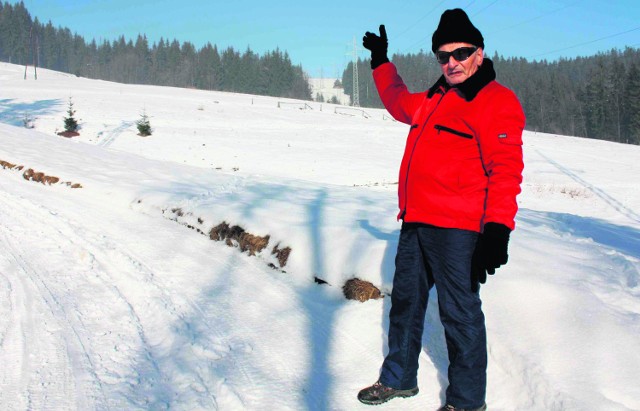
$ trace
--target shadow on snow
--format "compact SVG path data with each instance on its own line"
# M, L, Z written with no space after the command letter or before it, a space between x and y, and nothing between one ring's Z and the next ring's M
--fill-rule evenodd
M309 287L298 290L308 321L308 353L310 363L300 392L292 394L303 402L306 409L323 411L331 408L335 381L332 372L331 344L334 339L337 313L345 302L335 300L321 292L321 288L313 286L313 278L309 278ZM237 187L240 192L219 194L246 200L247 194L252 201L239 201L242 216L251 216L269 201L288 201L292 193L306 212L306 225L312 250L308 250L313 274L321 278L328 276L325 258L327 246L333 239L326 236L327 206L333 206L329 188L324 187L302 189L283 184L259 184ZM522 209L518 216L518 222L531 231L541 227L548 227L554 231L578 237L590 238L597 244L625 255L640 259L640 230L632 227L615 225L603 220L567 214L535 211ZM203 291L198 300L205 304L219 305L215 308L205 309L190 318L181 318L180 324L175 326L175 339L189 345L197 344L205 347L223 340L232 332L233 324L204 314L212 310L220 314L225 310L233 313L232 300L225 301L223 296L232 293L235 282L227 276L221 275L216 282ZM443 401L447 384L448 359L444 333L439 317L435 287L431 291L426 315L425 328L422 340L424 352L435 366L441 390L439 395ZM362 231L363 235L370 236L386 244L380 272L382 284L392 284L399 230L383 231L375 226L376 213L367 211L364 218L354 219L354 226ZM385 290L382 324L384 334L388 332L388 315L390 308L390 288ZM177 369L193 368L189 358L163 358L150 361L174 361ZM250 367L252 373L265 384L279 384L279 381L269 381L269 370L260 370ZM195 183L187 186L181 185L181 196L202 192L202 186ZM216 362L218 368L214 374L223 379L227 370L234 366L233 362ZM156 405L163 407L172 402L164 392L156 391ZM251 399L252 387L239 387L239 400L246 396ZM215 269L222 270L232 269L235 264L231 260ZM637 274L628 278L628 285L634 286L638 284ZM210 392L210 404L217 408L215 394ZM385 337L381 351L381 359L387 350ZM355 198L352 202L365 204L367 200ZM240 254L233 252L231 259L241 258ZM209 386L210 381L201 381L204 387ZM158 378L163 378L155 371L150 371ZM233 337L241 340L242 336Z
M37 117L57 112L56 107L63 104L62 100L58 99L39 100L34 102L27 103L17 102L13 99L0 99L0 123L3 123L15 126L25 126L25 120L27 116L33 121L37 120Z

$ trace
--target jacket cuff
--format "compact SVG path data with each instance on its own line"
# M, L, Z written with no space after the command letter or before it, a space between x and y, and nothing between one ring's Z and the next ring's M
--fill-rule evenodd
M509 238L511 231L511 229L505 225L500 223L488 222L484 226L483 234L490 237Z
M385 55L381 57L372 58L370 64L372 70L374 70L381 65L385 63L389 62L389 60L387 56Z

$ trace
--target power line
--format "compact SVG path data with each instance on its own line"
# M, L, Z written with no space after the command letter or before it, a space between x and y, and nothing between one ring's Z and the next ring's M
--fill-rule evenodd
M502 28L492 32L487 33L487 35L491 35L502 31L514 28L533 21L537 20L541 18L557 12L572 6L580 2L581 1L577 1L575 2L570 4L548 12L535 17L528 20L523 21L507 27Z
M403 7L396 11L399 12L403 11L409 6L413 4L411 3L415 3L416 0L412 1L414 2L408 2L404 4L404 7Z
M412 28L418 23L425 19L428 16L440 7L445 1L441 1L431 10L425 15L419 19L416 23L400 34L405 33ZM411 49L420 44L422 44L429 39L432 35L427 35L429 36L424 37L410 46L404 49L405 52ZM499 0L494 0L494 1L473 15L474 16L480 13L488 8L497 2ZM477 0L472 0L464 9L468 9ZM395 41L398 38L394 38Z
M476 16L490 7L494 4L500 0L494 0L494 1L485 7L473 14L471 17L475 17Z
M394 40L396 40L403 35L413 28L441 6L446 0L443 0L440 2L432 9L427 13L420 18L413 24L406 29L395 37Z
M621 32L606 36L596 39L581 43L560 49L558 49L551 51L539 54L530 57L528 58L533 58L541 56L571 49L606 39L622 35L631 32L635 31L640 29L640 26Z

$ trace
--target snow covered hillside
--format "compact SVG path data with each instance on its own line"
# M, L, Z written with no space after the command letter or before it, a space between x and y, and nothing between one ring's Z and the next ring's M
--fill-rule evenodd
M335 88L334 85L338 78L310 78L309 82L311 86L313 100L317 100L318 95L322 95L324 101L330 101L334 96L340 104L348 105L350 101L350 97L344 93L344 88Z
M395 219L397 175L407 127L388 118L383 111L247 95L103 82L44 70L24 81L24 67L0 64L0 410L158 410L368 410L355 399L358 390L376 380L385 351L389 297L362 303L345 299L341 289L346 280L357 276L390 293L399 225ZM491 410L640 410L640 182L640 147L562 136L525 133L525 181L508 263L481 290L488 327L489 361L488 405ZM419 374L420 395L375 407L380 410L431 410L441 405L446 385L446 350L434 297L430 303ZM253 253L210 240L210 231L225 222L269 243ZM70 96L81 125L79 138L59 137ZM135 124L143 110L150 116L153 136L138 137ZM49 185L33 181L38 172L60 180ZM24 118L33 119L34 129L23 127ZM290 249L288 257L273 251Z

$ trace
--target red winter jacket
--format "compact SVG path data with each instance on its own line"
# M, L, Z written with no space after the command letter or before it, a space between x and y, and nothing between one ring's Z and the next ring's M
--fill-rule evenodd
M381 64L372 73L382 102L394 119L411 125L399 174L399 218L407 222L419 222L447 228L457 228L481 232L486 222L500 223L514 230L517 208L516 197L521 190L523 164L522 153L522 134L525 118L521 105L513 92L496 82L492 62L486 58L478 71L463 83L452 88L446 82L443 75L426 93L410 93L392 63Z

